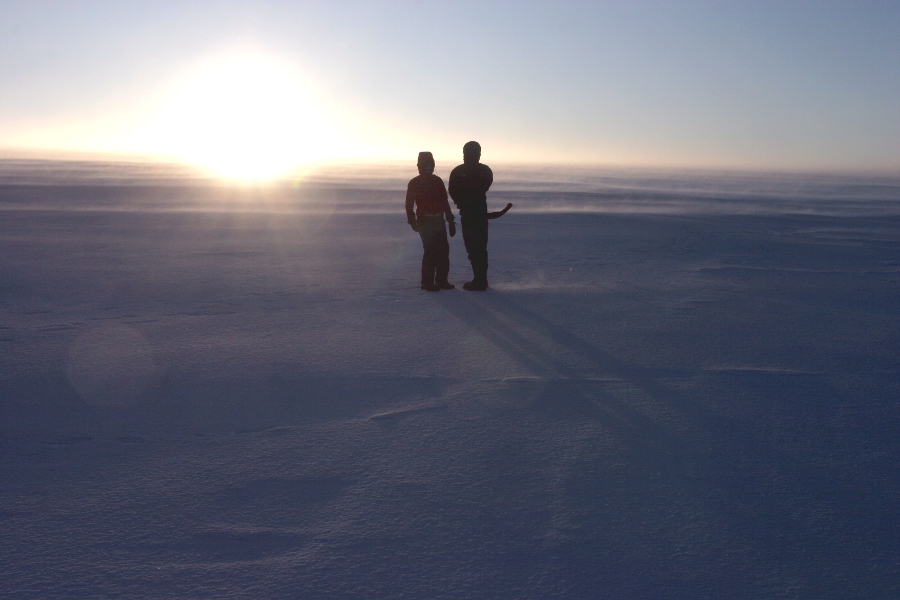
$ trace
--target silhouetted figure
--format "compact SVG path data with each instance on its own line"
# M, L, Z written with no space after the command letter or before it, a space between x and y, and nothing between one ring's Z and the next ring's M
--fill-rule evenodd
M480 163L481 149L480 144L471 140L463 146L464 162L452 170L449 180L449 194L460 211L463 238L473 272L473 279L463 285L464 289L472 291L485 291L488 286L487 276L488 264L487 244L488 240L488 220L502 216L513 206L509 204L501 211L489 213L487 209L486 194L493 181L493 173L488 166Z
M456 288L447 281L449 270L449 246L445 224L445 216L449 226L450 237L454 236L456 232L454 217L447 199L447 193L442 179L433 174L435 163L431 152L419 152L417 166L420 174L409 182L407 191L405 204L408 221L414 231L418 232L421 238L424 250L421 269L421 290L436 291Z

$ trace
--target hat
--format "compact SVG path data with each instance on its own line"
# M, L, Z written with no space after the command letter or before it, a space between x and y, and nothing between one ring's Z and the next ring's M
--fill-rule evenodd
M417 164L424 166L435 166L435 161L431 152L424 151L420 153L419 151Z

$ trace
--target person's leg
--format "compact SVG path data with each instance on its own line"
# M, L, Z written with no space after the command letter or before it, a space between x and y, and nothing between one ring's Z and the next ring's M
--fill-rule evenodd
M439 229L436 232L434 245L435 251L435 284L443 289L453 289L453 285L448 283L449 265L449 251L450 249L446 229L442 218Z
M489 223L486 218L483 222L483 227L479 241L479 275L476 280L486 288L488 285L487 279L488 263L488 241Z
M419 226L419 232L423 246L423 253L421 269L421 288L430 291L435 291L438 289L435 284L436 256L437 255L435 246L436 238L435 219L429 218L424 218L418 220Z
M477 222L470 217L462 216L461 223L463 239L469 261L472 266L474 275L477 252Z
M470 218L462 218L463 237L473 272L473 279L463 287L468 290L479 290L487 288L487 253L488 223L486 218Z

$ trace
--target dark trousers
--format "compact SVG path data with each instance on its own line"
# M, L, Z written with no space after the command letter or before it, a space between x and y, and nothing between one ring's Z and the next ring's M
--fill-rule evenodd
M477 284L487 284L488 257L487 247L488 241L488 219L484 216L473 216L465 215L461 217L462 233L469 260L473 271L473 282Z
M449 270L449 244L443 215L431 217L421 217L417 218L418 232L421 237L424 251L422 259L421 274L421 283L426 284L442 283L447 281Z

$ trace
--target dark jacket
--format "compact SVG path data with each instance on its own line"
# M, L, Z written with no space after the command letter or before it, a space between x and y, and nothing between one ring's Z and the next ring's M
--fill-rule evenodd
M449 182L449 194L460 211L461 216L487 216L486 194L493 181L493 173L487 165L475 162L467 162L454 168L450 175Z

